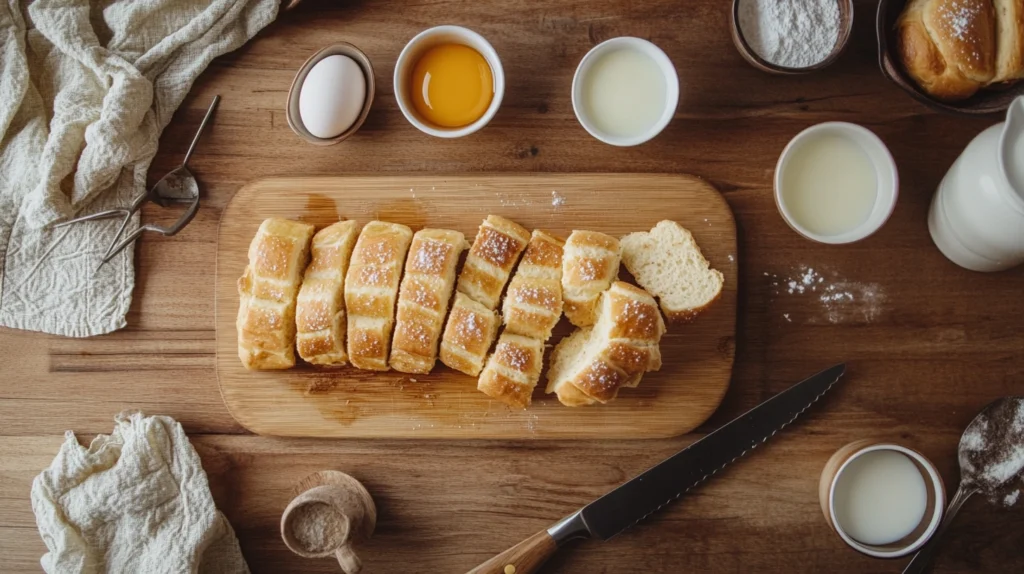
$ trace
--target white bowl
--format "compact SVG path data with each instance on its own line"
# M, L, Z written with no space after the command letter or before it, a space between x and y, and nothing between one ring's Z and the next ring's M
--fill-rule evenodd
M623 147L639 145L655 137L666 127L673 117L678 104L680 90L678 76L674 66L666 54L654 44L644 39L632 37L617 37L605 41L592 48L582 59L575 72L572 85L572 104L576 117L585 130L598 140L611 145ZM644 133L631 137L622 137L606 133L597 128L581 103L582 80L598 57L609 52L624 48L638 50L653 59L664 74L666 82L665 106L658 121Z
M505 79L502 64L494 48L480 34L463 27L451 25L442 25L425 30L417 35L403 48L396 62L393 83L395 96L401 111L408 121L422 132L441 138L458 138L474 133L486 125L493 117L501 105L505 88ZM479 119L468 125L456 128L448 128L435 125L420 116L413 105L409 93L409 80L414 66L426 51L440 44L459 44L471 47L482 55L490 67L493 79L493 97L489 107Z
M802 131L789 142L779 157L774 174L774 193L777 207L787 224L796 232L811 240L828 244L843 244L855 242L870 236L883 226L894 210L898 196L898 174L896 164L884 142L868 129L856 124L844 122L826 122L809 127ZM867 155L875 171L877 192L874 206L867 219L859 226L849 231L833 235L826 235L812 232L795 219L785 202L783 190L783 176L792 152L807 140L825 133L836 135L847 139L857 144Z

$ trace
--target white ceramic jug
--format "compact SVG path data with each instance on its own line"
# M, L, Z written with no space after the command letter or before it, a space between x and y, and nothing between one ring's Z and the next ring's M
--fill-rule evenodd
M1024 96L1020 96L1010 105L1005 122L990 127L974 138L951 167L941 182L931 204L928 223L933 240L942 253L953 262L970 270L988 272L1004 270L1024 263Z

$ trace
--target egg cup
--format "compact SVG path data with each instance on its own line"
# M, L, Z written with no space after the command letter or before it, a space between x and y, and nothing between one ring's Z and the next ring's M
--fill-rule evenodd
M364 122L369 113L375 92L374 70L368 57L352 44L341 42L326 47L315 53L303 63L296 75L289 90L286 108L286 116L287 122L292 131L308 142L317 145L327 146L336 144L346 139L356 132ZM313 67L323 59L335 55L344 55L355 61L362 71L366 82L366 93L361 112L352 125L342 133L331 138L321 138L313 135L304 126L301 117L299 107L299 94L308 74Z
M410 123L424 133L441 138L459 138L476 132L488 124L500 107L505 89L505 79L502 65L497 53L488 41L476 32L463 27L451 25L444 25L427 29L415 36L404 48L397 59L393 78L395 95L399 108ZM459 44L467 46L475 50L484 58L491 70L493 81L493 95L490 105L481 117L468 125L452 128L439 126L428 121L420 115L413 104L409 91L410 78L415 65L427 50L441 44Z

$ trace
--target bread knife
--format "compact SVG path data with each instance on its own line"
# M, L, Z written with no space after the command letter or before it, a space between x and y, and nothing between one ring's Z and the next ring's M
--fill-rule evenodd
M749 411L548 528L539 532L473 569L468 574L533 574L567 541L578 538L593 538L607 540L638 522L710 477L730 463L770 438L793 421L837 383L845 371L845 364L839 364L817 374L772 397Z

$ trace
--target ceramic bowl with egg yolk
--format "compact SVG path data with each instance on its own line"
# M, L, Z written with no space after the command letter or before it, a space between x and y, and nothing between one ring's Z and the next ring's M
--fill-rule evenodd
M505 79L501 62L496 52L489 42L476 32L459 26L445 25L428 29L415 36L404 48L397 59L394 75L394 89L397 102L402 113L411 124L424 133L441 138L458 138L474 133L488 124L500 107L505 89ZM480 54L489 66L493 82L493 93L490 103L480 117L468 124L455 127L446 127L430 121L417 110L411 90L414 70L421 58L431 49L446 44L454 44L468 46Z

